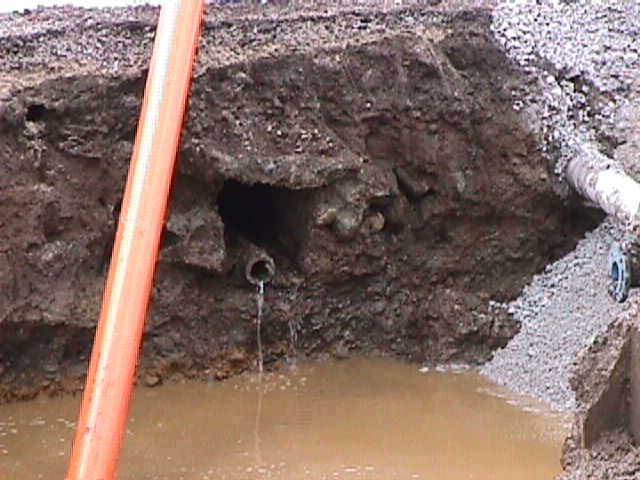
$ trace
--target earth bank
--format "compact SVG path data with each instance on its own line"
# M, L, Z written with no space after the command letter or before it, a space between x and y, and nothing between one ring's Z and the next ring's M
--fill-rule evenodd
M298 354L346 356L351 351L391 354L423 363L482 362L512 337L519 326L498 304L515 298L532 274L573 247L580 235L599 221L599 215L555 194L549 163L541 148L541 132L527 112L514 107L514 100L537 87L493 40L490 11L413 8L292 11L274 8L261 15L247 9L211 9L207 18L183 148L139 370L148 384L185 376L221 379L255 365L254 291L243 275L248 252L260 247L274 259L278 272L267 290L263 331L267 365L291 355L289 331L296 333ZM0 396L4 401L81 388L93 335L137 119L157 10L150 8L96 11L43 9L4 17L0 31L2 81L0 115L2 241L0 251Z

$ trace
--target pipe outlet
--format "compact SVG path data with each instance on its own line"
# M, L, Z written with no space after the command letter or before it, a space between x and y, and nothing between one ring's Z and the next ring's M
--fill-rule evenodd
M255 285L262 283L267 283L272 280L272 279L275 274L276 269L274 260L264 251L257 251L250 256L245 266L245 278L251 283Z

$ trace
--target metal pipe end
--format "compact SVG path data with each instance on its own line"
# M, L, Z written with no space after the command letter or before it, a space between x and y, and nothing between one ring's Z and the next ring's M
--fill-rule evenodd
M260 252L250 258L245 267L245 278L252 284L257 285L261 283L265 284L272 280L276 270L275 263L271 257L264 252Z

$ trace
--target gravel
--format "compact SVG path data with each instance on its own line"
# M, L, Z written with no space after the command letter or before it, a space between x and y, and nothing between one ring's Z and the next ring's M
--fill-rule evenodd
M224 67L260 59L272 59L301 54L316 50L340 49L371 43L387 36L402 34L430 38L434 26L447 9L455 10L460 3L472 5L484 3L488 0L452 0L439 11L406 8L396 4L370 6L366 2L349 4L301 1L278 4L259 5L246 2L226 7L210 4L205 19L196 69L196 76L207 69ZM159 9L153 6L119 7L99 9L87 9L64 6L57 8L38 8L21 12L0 13L0 101L9 100L21 89L40 84L44 78L69 77L84 75L117 76L136 75L148 67Z
M637 136L637 113L640 109L640 79L637 75L640 65L640 2L549 1L539 2L529 0L520 2L504 1L494 9L492 26L495 36L512 58L538 81L543 94L522 99L523 107L534 110L542 124L545 147L555 163L555 171L562 182L567 161L578 155L589 156L595 148L614 157L636 174L639 169L636 161L629 162L618 154L617 147Z
M621 231L606 221L583 238L574 250L546 268L544 272L536 276L515 301L505 306L508 310L521 324L521 330L504 349L497 351L493 359L482 368L482 372L499 383L506 385L520 393L542 400L558 410L569 411L573 409L575 398L568 381L574 360L581 349L589 345L597 334L605 330L609 323L619 315L626 305L614 302L607 292L607 257L612 242L621 237Z
M492 26L495 36L515 62L530 74L539 87L519 101L518 107L527 110L540 124L542 143L556 174L560 193L567 195L569 190L564 177L565 166L573 158L591 157L608 163L621 162L631 175L639 173L640 134L637 127L640 116L640 82L637 75L640 65L640 2L551 1L547 2L524 1L520 2L503 2L494 10ZM595 335L602 331L632 302L638 301L634 294L625 304L616 304L607 293L607 255L612 242L623 233L607 221L584 238L572 252L549 266L525 288L519 298L505 307L522 323L522 328L506 348L497 352L492 360L482 368L482 372L499 383L546 402L556 409L570 412L575 406L575 397L568 383L578 351L591 343Z

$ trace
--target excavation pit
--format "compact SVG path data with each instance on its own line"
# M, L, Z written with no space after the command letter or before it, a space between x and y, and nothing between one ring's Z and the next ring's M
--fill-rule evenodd
M455 362L481 364L516 333L520 325L498 306L516 297L533 274L574 247L578 239L602 218L573 199L558 197L548 159L542 153L542 134L513 100L532 88L525 73L509 59L493 37L490 11L370 10L316 18L303 49L295 38L307 18L290 12L289 22L252 18L258 33L237 33L233 22L211 17L203 34L205 44L194 83L172 210L158 274L139 372L164 381L179 376L225 378L255 365L252 300L246 277L265 280L277 271L278 281L266 293L268 304L264 322L266 367L273 368L288 354L283 346L292 324L297 327L297 354L307 356L385 353L424 364ZM122 196L146 72L142 67L105 71L99 56L86 59L80 56L57 71L55 57L39 82L22 83L0 101L0 152L7 175L1 176L3 262L0 271L0 400L5 401L80 389L83 379L75 374L86 358L69 358L77 348L78 329L92 338L117 219L112 215ZM115 45L138 46L112 52L147 63L154 10L138 9L137 23L114 21L113 30L87 30L86 35L108 34ZM81 25L71 18L63 35L45 37L10 55L30 71L37 45L73 45ZM26 363L12 361L16 352L41 343L28 335L11 335L27 323L51 338L41 355ZM245 272L248 252L261 250L275 263L256 262ZM323 29L336 27L345 34L325 38ZM276 56L264 55L270 44L282 49ZM262 39L251 48L245 45L246 36ZM413 35L404 34L408 25L420 25ZM44 364L57 375L43 376ZM383 23L389 35L375 33ZM54 212L56 228L47 227ZM89 72L85 62L97 62Z
M507 306L536 274L574 248L579 239L602 221L602 216L570 197L555 170L554 145L548 145L535 100L539 83L508 57L492 30L492 12L481 9L452 9L443 1L440 8L356 8L306 12L281 9L276 16L245 9L212 9L205 24L171 210L139 366L140 382L150 386L193 380L220 381L256 368L255 284L268 280L261 328L266 372L284 368L289 360L383 354L423 365L481 364L510 342L521 326ZM79 391L83 382L135 133L157 13L152 7L110 12L44 11L51 19L42 25L28 13L1 20L0 36L0 160L0 403ZM608 420L616 409L607 402L620 391L613 389L597 418ZM612 429L586 424L595 442ZM93 48L77 49L79 39ZM20 33L27 23L33 35Z

